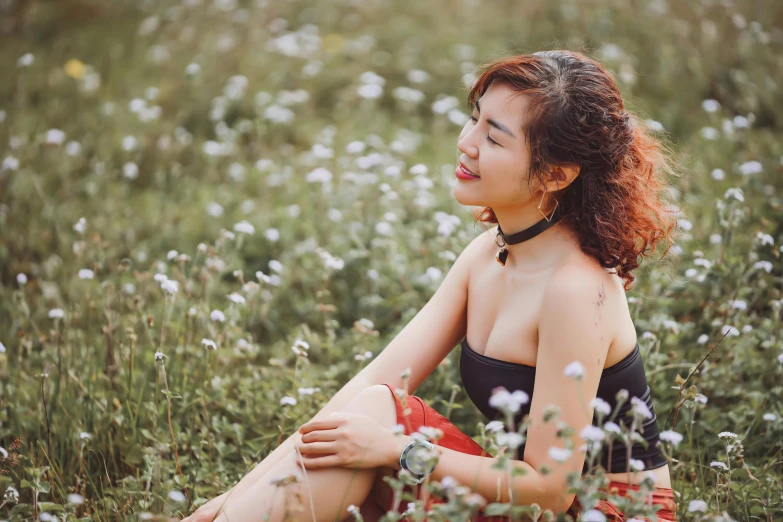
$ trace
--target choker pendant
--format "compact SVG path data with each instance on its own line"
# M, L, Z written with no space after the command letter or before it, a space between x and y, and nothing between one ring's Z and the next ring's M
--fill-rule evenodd
M498 227L498 232L495 239L496 244L500 247L500 251L496 252L496 260L503 266L505 266L505 263L508 256L508 249L504 248L506 243L502 233L500 230L500 227ZM502 240L502 244L498 242Z

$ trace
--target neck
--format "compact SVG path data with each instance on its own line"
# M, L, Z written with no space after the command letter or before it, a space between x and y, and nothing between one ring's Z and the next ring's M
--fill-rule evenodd
M510 255L507 261L507 267L517 267L532 270L537 270L552 266L578 243L573 235L562 222L558 222L534 237L516 244L508 244L504 247L508 250ZM508 236L533 226L545 217L536 206L532 208L503 208L493 209L504 235ZM546 217L551 215L551 208Z

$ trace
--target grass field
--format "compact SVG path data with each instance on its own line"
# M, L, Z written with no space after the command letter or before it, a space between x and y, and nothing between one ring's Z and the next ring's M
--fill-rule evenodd
M679 444L667 443L679 520L783 520L783 288L782 284L783 199L783 4L775 0L716 0L416 1L198 0L130 2L5 0L0 9L0 520L136 520L180 518L233 485L327 401L399 332L429 299L460 252L482 229L452 196L457 137L468 116L466 96L478 65L502 55L560 48L578 50L603 62L615 74L628 108L649 122L676 152L682 174L670 188L681 208L677 241L666 257L646 259L628 296L660 427L683 435ZM455 349L415 393L483 443L482 417L460 388ZM310 345L304 357L291 351L298 339Z

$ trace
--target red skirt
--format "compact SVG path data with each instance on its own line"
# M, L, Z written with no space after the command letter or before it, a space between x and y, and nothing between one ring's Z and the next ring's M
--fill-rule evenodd
M441 429L444 435L438 442L439 445L459 452L487 457L493 457L475 441L417 396L413 395L406 395L406 406L412 410L406 418L401 400L396 394L392 385L382 383L388 387L394 398L396 406L397 422L403 426L406 436L417 431L421 425ZM652 504L662 506L657 513L658 521L676 522L676 506L672 489L658 487L653 490ZM601 500L596 508L603 512L609 522L624 522L625 518L615 505L610 502ZM624 496L628 488L639 489L639 485L630 485L619 482L611 481L607 489L614 494ZM490 522L507 521L510 517L494 516L485 516L480 509L474 518L475 522ZM400 513L405 512L407 501L401 500L395 508L392 501L385 509ZM445 502L430 494L425 504L425 510L430 510L432 505ZM582 507L577 497L567 512L573 515ZM423 485L416 486L415 498L420 501L425 492ZM406 486L404 490L410 492L414 486Z

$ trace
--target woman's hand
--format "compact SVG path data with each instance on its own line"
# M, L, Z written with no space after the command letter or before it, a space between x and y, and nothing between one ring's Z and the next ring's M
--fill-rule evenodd
M367 469L393 465L404 447L404 436L397 436L389 429L370 417L360 414L340 412L334 412L323 418L310 421L301 426L298 431L301 435L301 441L296 442L295 449L301 458L297 454L297 463L308 469L318 469L332 467Z

